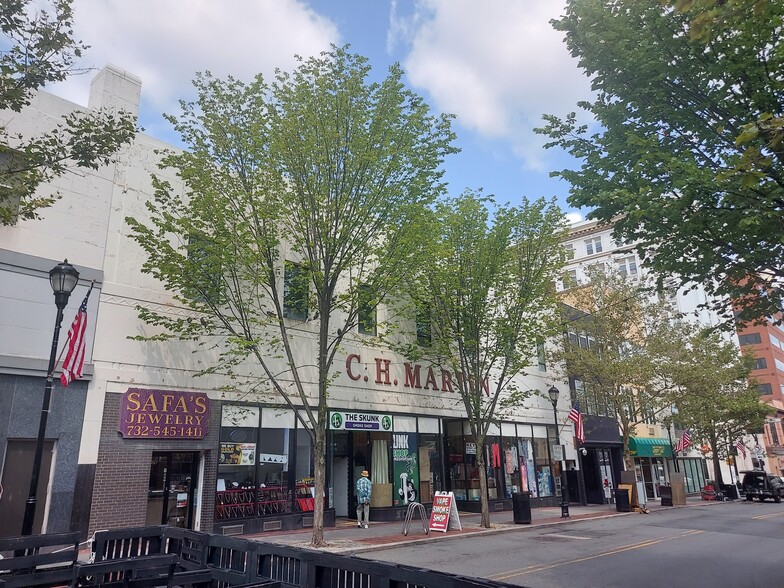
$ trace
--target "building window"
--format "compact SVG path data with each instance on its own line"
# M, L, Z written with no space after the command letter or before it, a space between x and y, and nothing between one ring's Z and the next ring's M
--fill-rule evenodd
M372 292L369 286L359 286L358 330L359 334L372 335L377 335L377 311L375 302L373 299Z
M766 358L756 358L755 363L754 370L765 369L767 368L767 363Z
M307 319L308 307L308 283L307 274L301 265L286 260L284 268L284 290L283 313L286 318L303 321Z
M636 259L634 256L631 256L618 260L617 265L618 270L622 275L626 276L630 276L637 275L638 271Z
M20 204L19 187L14 185L25 179L27 174L23 172L11 172L12 169L23 167L21 160L16 161L19 157L7 152L2 152L0 155L0 221L0 225L4 224L13 225L17 224Z
M768 423L768 429L770 433L770 436L773 446L780 446L780 442L776 422Z
M563 284L564 288L569 288L573 287L577 285L577 272L576 268L571 270L564 271L563 280Z
M782 348L782 344L780 340L774 336L769 334L769 338L772 345L780 349Z
M774 362L776 367L779 371L784 372L784 362L780 361L782 360L776 359L774 357Z
M538 366L539 371L547 371L546 362L546 358L544 340L538 339L536 343Z
M758 333L751 333L749 334L739 335L739 345L744 345L761 344L761 335Z
M575 249L573 244L569 243L563 245L563 248L566 260L573 260L575 256Z
M589 239L585 240L586 254L591 255L602 252L602 243L600 237L596 237Z
M427 306L418 306L416 313L416 329L417 343L422 346L429 346L432 341L432 320L431 309Z
M757 385L757 391L759 395L771 395L772 393L772 385L769 383L763 383Z
M187 257L192 267L190 283L184 288L183 293L192 300L203 303L218 304L220 297L221 266L219 257L214 253L214 242L204 234L194 233L188 236Z

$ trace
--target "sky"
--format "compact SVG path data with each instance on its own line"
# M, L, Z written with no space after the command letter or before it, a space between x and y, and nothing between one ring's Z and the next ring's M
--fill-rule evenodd
M548 22L562 14L566 0L73 0L75 36L90 46L79 66L99 68L110 63L142 78L142 98L139 123L149 135L177 145L177 137L162 115L179 113L178 101L195 98L191 81L199 70L221 77L231 75L247 81L259 73L271 79L276 67L289 71L296 65L295 55L310 56L349 43L351 51L367 57L376 77L383 78L392 62L401 64L409 88L424 97L434 112L455 114L454 129L461 152L448 157L444 165L449 194L456 195L467 189L481 189L501 202L519 203L520 198L555 197L572 221L586 213L567 206L568 184L549 175L552 171L576 165L565 153L541 148L545 139L533 133L545 113L563 115L575 110L578 100L590 99L590 84L566 49L562 36ZM79 104L86 105L93 71L46 89Z

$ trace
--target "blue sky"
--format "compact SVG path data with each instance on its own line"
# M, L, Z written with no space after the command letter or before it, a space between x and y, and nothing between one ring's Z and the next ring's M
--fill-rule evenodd
M518 202L520 197L557 196L565 211L576 213L565 202L568 186L548 174L571 164L564 154L540 148L544 140L531 132L545 112L562 115L574 110L578 100L590 98L589 84L568 53L560 35L548 22L563 13L563 0L74 0L76 35L91 46L81 65L99 68L109 62L142 78L141 124L149 134L169 142L177 142L161 113L178 113L177 100L193 98L191 83L196 71L208 70L219 76L231 74L247 80L258 72L270 77L276 67L291 69L295 54L306 56L328 49L331 44L350 44L353 51L368 57L376 75L383 76L391 62L402 64L409 87L424 97L435 111L456 114L455 129L462 152L446 160L445 169L450 192L456 194L467 188L481 188L501 202ZM90 75L75 77L49 90L82 105L88 102Z

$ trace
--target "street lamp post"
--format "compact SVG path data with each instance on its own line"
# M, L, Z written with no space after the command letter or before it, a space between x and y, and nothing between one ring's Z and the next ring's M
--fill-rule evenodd
M64 308L67 304L69 298L78 281L79 273L66 259L63 263L59 264L49 272L50 283L54 294L57 311L46 381L32 470L29 494L26 502L21 534L23 536L32 534L37 502L36 494L39 481L46 428L50 407L50 403L59 337Z
M561 454L561 471L560 475L561 481L561 518L570 518L569 509L568 487L565 468L565 457L562 449ZM558 426L557 409L557 403L560 392L554 385L548 389L548 394L553 407L554 422L556 427L556 440L560 446L560 435Z

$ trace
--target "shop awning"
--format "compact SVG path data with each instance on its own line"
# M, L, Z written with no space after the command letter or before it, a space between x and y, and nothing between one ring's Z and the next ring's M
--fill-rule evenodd
M629 446L632 457L672 457L672 448L669 440L664 438L651 438L629 437Z

